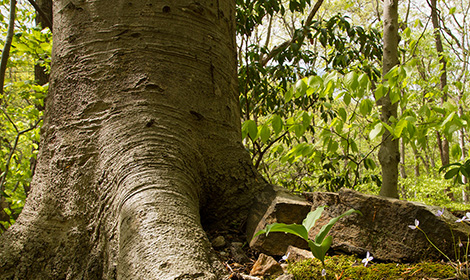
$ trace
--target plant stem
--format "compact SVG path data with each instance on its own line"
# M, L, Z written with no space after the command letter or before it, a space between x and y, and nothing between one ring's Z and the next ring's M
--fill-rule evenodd
M440 253L450 262L452 262L450 258L444 253L429 239L427 235L421 228L417 227L425 236L429 243ZM467 247L468 249L468 246Z

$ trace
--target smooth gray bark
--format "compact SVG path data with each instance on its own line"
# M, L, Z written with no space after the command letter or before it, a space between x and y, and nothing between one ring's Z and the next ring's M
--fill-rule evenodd
M399 143L398 139L394 139L387 130L383 133L382 143L378 155L382 170L382 174L383 180L381 189L379 194L382 196L398 198L398 165L400 160L399 147ZM399 40L398 31L398 0L383 0L384 14L383 18L384 26L384 36L383 40L384 44L383 63L383 76L395 66L399 64L398 55L398 44ZM390 124L390 117L397 117L397 103L392 104L388 94L380 99L381 109L381 116L382 120Z
M266 184L253 168L248 154L241 144L240 121L237 90L235 29L235 2L228 0L210 0L194 2L185 0L165 1L154 0L80 1L56 0L54 4L54 38L51 88L47 102L38 163L30 194L20 219L0 239L0 279L221 279L225 271L212 250L204 230L243 221L255 194Z

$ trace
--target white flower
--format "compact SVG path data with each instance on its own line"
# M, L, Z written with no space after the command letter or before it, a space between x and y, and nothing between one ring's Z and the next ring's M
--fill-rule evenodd
M416 218L415 220L415 225L409 225L410 228L413 229L413 230L418 228L419 226L419 222Z
M365 267L366 267L368 263L368 262L373 260L373 257L370 255L369 250L366 255L366 259L365 257L362 261L362 264L363 262Z
M438 210L436 214L436 216L442 216L444 213L444 207L442 210Z
M322 277L325 277L326 275L326 270L324 269L322 269L321 274Z
M457 223L461 222L470 221L470 218L468 214L470 214L470 213L467 213L465 217L464 215L461 219L456 220Z
M278 261L280 262L287 261L288 258L290 254L290 252L288 252L287 255L282 256L281 260Z

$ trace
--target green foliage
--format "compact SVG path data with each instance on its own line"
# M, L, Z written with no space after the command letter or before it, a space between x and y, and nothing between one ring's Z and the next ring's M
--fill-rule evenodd
M48 84L40 85L34 80L34 65L39 65L48 71L50 67L51 47L52 38L50 31L43 31L38 28L32 28L35 14L30 7L20 5L17 14L16 32L13 41L4 88L4 95L0 97L0 199L4 199L5 205L0 211L0 233L14 223L21 211L28 193L32 175L34 170L40 137L39 133L44 102L48 88ZM2 25L2 34L8 26Z
M254 236L257 236L261 234L265 234L267 235L271 232L281 232L290 233L298 236L307 242L312 253L318 259L324 264L324 258L332 243L332 237L327 235L335 223L341 218L356 213L363 215L360 211L352 209L349 210L339 216L332 219L320 229L314 240L309 240L308 233L315 225L316 221L320 218L325 206L316 208L318 209L309 213L302 223L302 225L294 224L274 223L266 226L266 228L257 232Z
M294 275L294 279L298 280L353 279L357 280L406 279L441 279L450 278L455 276L455 271L453 267L444 263L428 262L413 264L383 263L378 263L371 266L365 267L361 264L361 260L354 256L340 255L325 258L325 267L326 275L322 277L321 272L323 268L320 261L316 259L312 259L288 264L288 272Z

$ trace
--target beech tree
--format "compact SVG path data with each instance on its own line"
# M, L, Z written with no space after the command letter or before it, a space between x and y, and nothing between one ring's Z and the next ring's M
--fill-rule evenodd
M399 151L399 143L398 139L394 139L389 131L385 131L382 137L382 142L378 156L382 168L383 184L380 190L380 195L390 197L398 198L398 191L397 187L398 181L398 164L400 160ZM383 15L384 26L384 30L383 74L384 76L394 67L399 64L398 55L398 44L399 40L398 31L398 0L387 0L383 2L384 16ZM396 119L398 103L391 101L389 92L379 100L381 107L381 117L384 122L390 123L392 117Z
M51 77L37 166L26 205L16 223L0 237L0 279L221 279L225 271L215 256L204 230L244 221L255 194L267 185L253 167L249 156L241 142L240 114L237 89L235 25L235 0L205 0L196 2L183 0L167 1L152 0L78 1L55 0L53 4L54 39Z

